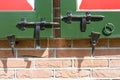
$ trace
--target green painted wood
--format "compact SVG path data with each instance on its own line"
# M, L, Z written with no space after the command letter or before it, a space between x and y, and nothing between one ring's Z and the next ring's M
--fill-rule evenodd
M17 22L19 22L21 18L25 17L28 20L26 21L35 22L39 22L40 20L40 18L45 18L47 22L48 21L51 22L52 20L52 0L35 0L35 10L33 11L0 11L0 38L4 38L9 35L13 35L12 34L16 35L17 38L33 38L34 31L35 30L31 28L31 29L28 28L24 31L19 30L16 26ZM52 34L52 32L53 34L52 29L49 28L49 29L44 30L40 32L40 37L45 37L45 38L54 36Z
M90 11L92 15L103 15L104 17L105 18L101 21L95 22L91 22L91 24L87 24L87 27L85 32L81 32L80 29L80 22L72 22L71 24L67 24L63 21L61 19L61 37L64 38L89 38L92 31L96 32L100 32L101 34L101 36L99 37L104 38L111 38L120 37L120 18L119 14L120 16L120 11ZM76 11L76 0L60 0L61 2L61 18L65 16L66 16L66 12L69 11L71 11L73 15L85 15L85 12L87 11ZM115 28L111 35L104 35L102 31L103 31L104 28L107 23L112 23L115 27ZM67 4L69 3L69 5L65 5Z

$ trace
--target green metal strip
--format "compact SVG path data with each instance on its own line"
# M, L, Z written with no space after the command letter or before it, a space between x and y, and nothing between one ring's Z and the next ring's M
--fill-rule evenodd
M33 11L0 11L0 38L4 38L9 35L13 35L12 34L16 35L17 38L33 38L34 30L35 29L28 29L28 28L24 31L19 30L16 26L17 22L19 22L21 18L25 17L27 20L28 21L35 22L39 22L40 20L40 18L45 18L47 22L48 21L51 22L52 20L52 0L35 0L35 10ZM45 37L45 38L54 36L52 34L52 32L53 34L52 29L47 29L43 31L41 31L40 36L41 37Z
M101 34L102 35L99 37L103 38L113 38L120 37L120 29L119 25L120 27L120 21L119 23L120 18L119 13L120 15L120 11L91 11L91 14L94 15L101 15L105 16L103 20L101 21L95 22L91 22L91 24L87 24L87 27L85 32L81 32L80 29L80 22L73 22L70 24L68 24L64 22L61 20L61 37L64 38L89 38L92 31L96 32L100 32ZM61 2L61 18L64 16L66 16L66 12L69 11L70 11L74 14L72 15L85 15L85 12L87 11L76 11L76 0L60 0ZM108 35L104 35L103 32L103 30L106 24L109 24L107 23L113 24L115 28L113 32L111 33L113 34ZM69 3L69 5L65 5L68 3Z

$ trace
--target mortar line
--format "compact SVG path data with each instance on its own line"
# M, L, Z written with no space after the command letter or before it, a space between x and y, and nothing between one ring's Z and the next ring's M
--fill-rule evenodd
M94 78L93 77L93 69L90 69L90 79Z
M108 67L110 70L110 63L111 59L108 59Z
M5 69L1 68L0 67L0 71L7 70L13 70L14 72L15 69L18 70L53 70L51 71L56 70L92 70L90 69L95 70L100 70L98 69L103 70L120 70L120 68L110 68L106 67L102 68L101 67L97 68L89 68L91 67L85 68L75 68L65 67L67 68L3 68Z
M16 56L14 57L18 58L19 54L17 48L16 50Z
M57 10L55 9L59 10L61 8L59 7L53 7L53 10Z
M110 48L110 45L109 41L110 41L108 37L108 48Z
M81 57L77 58L74 57L70 58L66 58L68 57L62 58L37 58L27 57L24 57L20 58L0 58L0 60L71 60L72 59L77 60L75 59L80 60L104 60L113 59L120 60L119 56L118 58L113 58L115 57L111 58L96 58L92 57L94 58L88 57L83 57L79 58Z
M42 48L38 49L34 48L15 48L18 50L44 50L48 49L53 50L53 49L62 50L91 50L91 46L90 48L53 48L45 47L47 48ZM109 47L111 48L103 47L96 47L96 50L111 50L118 49L119 51L120 47ZM11 50L11 48L0 48L0 50Z
M54 68L53 70L53 78L56 78L56 76L55 73L56 75L56 70Z
M73 40L71 40L71 48L73 48Z
M71 61L71 67L74 68L75 68L74 64L75 62L73 58Z
M14 73L14 78L17 79L17 73L16 68L14 71L15 75Z
M53 57L56 58L57 58L57 56L56 49L53 49Z

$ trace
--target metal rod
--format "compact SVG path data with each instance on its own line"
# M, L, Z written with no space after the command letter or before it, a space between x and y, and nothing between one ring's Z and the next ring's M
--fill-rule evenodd
M92 51L90 55L92 58L94 55L95 45L94 47L92 44Z
M13 56L15 56L15 52L14 47L11 47Z
M12 36L7 36L7 38L9 42L10 48L11 46L13 56L15 56L14 46L15 42L15 35L10 35Z
M95 56L94 55L94 53L95 47L97 43L100 36L100 33L98 32L91 32L91 42L92 48L91 57Z
M40 38L39 40L40 34L40 27L37 23L36 26L34 29L34 34L35 42L35 46L38 50L40 47Z
M82 18L81 22L80 23L80 28L81 32L85 32L87 23L86 18Z

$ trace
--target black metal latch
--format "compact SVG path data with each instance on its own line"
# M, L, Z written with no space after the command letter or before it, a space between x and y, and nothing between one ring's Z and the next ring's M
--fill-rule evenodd
M40 30L45 30L45 28L52 28L53 25L57 25L60 23L54 22L47 22L46 23L45 18L41 18L40 22L26 22L28 21L24 18L22 18L20 22L17 23L17 27L21 30L25 30L27 28L34 28L34 36L36 43L36 48L40 48L40 43L39 39L40 35Z
M15 38L16 40L15 35L9 35L11 36L7 36L7 38L9 42L10 48L11 46L13 56L15 56L15 52L14 48L15 40Z
M68 16L63 17L62 20L67 23L69 24L73 22L71 21L80 21L80 28L81 32L85 32L86 30L86 24L90 24L92 20L93 21L98 21L103 20L104 16L100 15L91 15L91 13L90 12L86 12L86 15L82 15L78 16L72 15L72 12L67 12L66 15Z
M100 33L98 32L91 32L91 39L92 51L91 56L94 56L94 53L95 47L100 37Z

